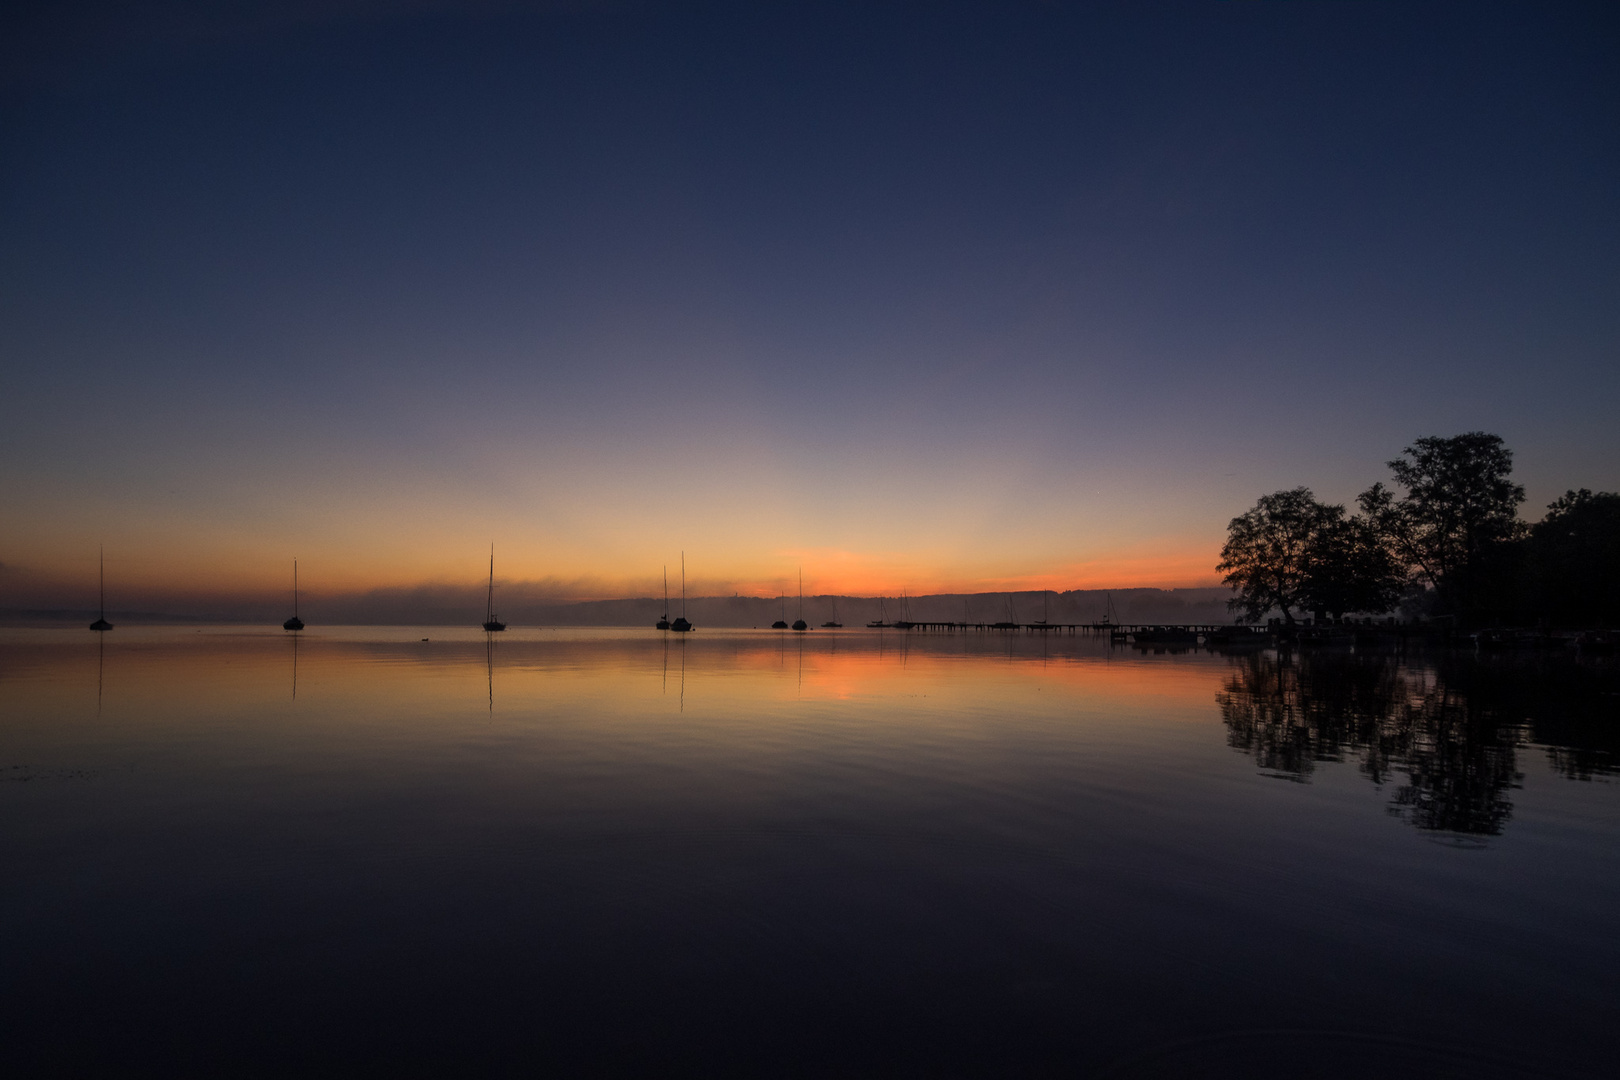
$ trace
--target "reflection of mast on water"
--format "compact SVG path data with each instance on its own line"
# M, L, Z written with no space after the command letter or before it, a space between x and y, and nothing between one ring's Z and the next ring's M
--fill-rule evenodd
M297 687L298 652L300 635L294 634L292 638L292 700L296 701Z
M105 638L98 635L98 673L97 696L97 718L101 716L103 684L104 658L104 648Z
M486 631L486 666L488 693L488 710L492 715L493 707L493 654L494 642L493 633Z
M684 713L684 692L686 661L686 643L683 637L681 648L680 691L680 712Z

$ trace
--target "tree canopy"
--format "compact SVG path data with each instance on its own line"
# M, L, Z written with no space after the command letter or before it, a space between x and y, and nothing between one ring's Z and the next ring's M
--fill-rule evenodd
M1370 524L1413 580L1433 589L1443 611L1468 614L1479 604L1483 573L1500 546L1523 535L1516 509L1526 496L1523 487L1511 481L1512 453L1498 435L1471 431L1454 437L1425 437L1417 440L1389 465L1396 484L1406 490L1399 495L1377 482L1357 499Z
M1513 454L1496 434L1471 432L1456 436L1419 438L1390 464L1394 488L1377 482L1357 499L1360 514L1348 517L1343 507L1322 503L1305 486L1262 496L1248 512L1231 520L1218 569L1235 593L1228 606L1253 622L1276 610L1291 625L1298 610L1339 617L1348 613L1380 614L1406 601L1477 624L1555 621L1568 628L1613 625L1620 617L1620 494L1573 489L1551 504L1544 520L1529 526L1516 516L1525 489L1511 480Z
M1313 538L1326 522L1328 508L1319 503L1309 489L1302 487L1261 497L1254 508L1229 522L1229 537L1216 570L1225 573L1225 582L1238 592L1228 606L1243 612L1246 619L1257 620L1275 607L1289 624L1294 621L1293 610L1304 605Z
M1547 516L1529 529L1530 602L1546 616L1574 626L1595 625L1620 613L1620 494L1572 490L1548 506Z

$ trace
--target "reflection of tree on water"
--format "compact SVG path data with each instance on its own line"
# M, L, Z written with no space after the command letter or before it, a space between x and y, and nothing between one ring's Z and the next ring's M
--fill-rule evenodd
M1485 696L1468 694L1444 670L1408 668L1392 657L1307 653L1296 656L1256 654L1233 660L1233 674L1217 698L1229 732L1229 745L1252 754L1271 774L1305 782L1319 762L1339 762L1355 756L1363 773L1380 786L1404 773L1406 782L1394 793L1390 810L1421 829L1471 834L1498 834L1513 811L1508 792L1519 785L1516 754L1528 735L1524 722L1508 720Z
M1620 773L1620 673L1611 662L1572 662L1568 657L1531 653L1495 657L1485 661L1465 656L1449 660L1445 668L1453 686L1486 703L1501 721L1528 725L1530 739L1542 747L1552 768L1569 779L1585 781Z

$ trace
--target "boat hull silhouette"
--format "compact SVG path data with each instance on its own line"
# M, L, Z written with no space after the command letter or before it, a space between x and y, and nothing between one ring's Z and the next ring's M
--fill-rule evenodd
M482 627L485 631L491 632L504 631L506 628L506 623L494 620L483 622Z
M93 631L102 632L112 630L114 626L103 618L99 618L88 627Z
M287 619L282 625L284 630L291 631L300 631L304 629L305 625L301 619L295 617Z

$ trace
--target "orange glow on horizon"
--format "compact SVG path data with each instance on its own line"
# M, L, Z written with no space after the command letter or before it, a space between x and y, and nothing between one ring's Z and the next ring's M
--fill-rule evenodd
M1213 552L1194 549L1077 561L1047 570L1012 572L989 565L963 571L923 564L908 567L901 556L804 552L803 595L860 597L1084 590L1211 587L1220 585ZM181 599L276 597L291 591L292 558L206 562L130 554L113 547L107 554L108 597L159 596ZM300 589L307 598L375 592L456 591L483 587L488 560L459 559L457 568L350 562L337 552L299 556ZM571 575L543 565L534 556L502 559L497 549L496 587L532 599L580 601L659 596L663 588L662 575L593 573L581 566ZM786 574L765 574L756 565L729 576L688 557L687 596L794 596L798 593L797 559ZM94 549L87 558L10 577L6 592L36 599L52 593L75 594L96 588ZM679 563L669 581L670 596L680 595Z

